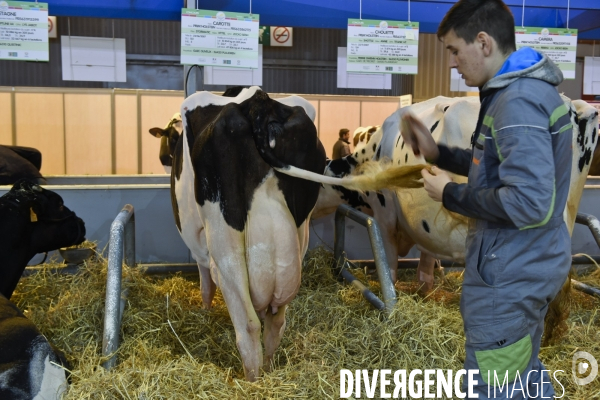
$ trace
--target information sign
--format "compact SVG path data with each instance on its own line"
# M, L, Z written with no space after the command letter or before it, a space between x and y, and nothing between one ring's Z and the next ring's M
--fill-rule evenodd
M258 57L259 15L217 11L190 9L182 8L181 63L187 65L197 64L202 65L253 68L258 68Z
M0 59L9 60L49 61L48 30L48 3L42 3L11 1L0 1Z
M418 68L418 54L419 22L348 19L347 72L413 74L417 74Z
M547 55L561 70L565 79L575 79L577 39L577 29L555 28L525 27L515 27L515 33L517 49L527 46Z

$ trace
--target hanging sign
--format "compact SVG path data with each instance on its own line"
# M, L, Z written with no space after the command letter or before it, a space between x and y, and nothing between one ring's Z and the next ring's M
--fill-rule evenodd
M523 47L530 47L538 51L547 55L561 70L565 79L575 79L577 37L578 29L554 28L526 27L515 27L516 46L517 50Z
M197 64L202 65L253 68L258 68L259 14L245 14L230 12L190 9L183 8L181 22L182 29L181 40L181 63L187 65Z
M289 47L293 47L293 28L291 27L276 26L272 26L270 30L271 35L270 42L270 46Z
M48 30L48 3L42 3L11 1L0 1L0 59L9 60L49 61Z
M261 44L264 46L270 46L270 39L271 35L270 26L259 26L259 44Z
M417 74L418 60L419 22L348 19L347 67L347 72L387 73L404 74Z

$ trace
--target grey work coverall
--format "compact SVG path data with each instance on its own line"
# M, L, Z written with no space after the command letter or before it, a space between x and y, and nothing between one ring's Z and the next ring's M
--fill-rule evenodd
M541 398L541 388L545 398L552 398L554 392L550 378L538 357L545 316L549 302L555 297L567 277L571 262L569 233L562 216L568 195L572 156L572 128L569 113L555 87L562 79L562 73L545 57L532 67L492 78L481 90L482 105L471 149L467 150L438 146L440 153L438 165L442 168L468 177L468 184L449 183L444 189L443 203L446 208L472 218L467 239L466 267L461 302L466 340L465 369L479 369L477 392L480 398L488 398L488 382L491 398L504 399ZM506 374L509 380L500 391ZM499 377L496 383L494 373ZM520 379L515 380L518 371Z

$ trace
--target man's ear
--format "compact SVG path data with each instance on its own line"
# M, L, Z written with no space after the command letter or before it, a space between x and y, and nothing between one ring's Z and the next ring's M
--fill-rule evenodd
M475 40L478 45L482 49L484 56L488 57L494 50L496 44L493 38L485 31L480 31Z

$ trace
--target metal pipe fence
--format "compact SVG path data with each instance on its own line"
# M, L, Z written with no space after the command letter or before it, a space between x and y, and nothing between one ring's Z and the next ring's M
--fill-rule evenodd
M381 309L382 305L384 310L389 314L396 303L396 293L394 285L392 281L379 226L375 219L344 204L338 207L335 217L334 244L334 257L336 264L336 268L344 279L358 288L368 301L372 303L376 308ZM343 255L345 238L345 223L347 217L366 227L367 229L373 253L378 276L382 291L383 303L347 270L345 258Z
M116 365L117 358L115 353L119 346L119 336L123 312L128 291L121 293L122 273L122 266L124 261L126 265L135 266L135 227L134 206L126 204L111 225L109 244L109 249L105 308L102 353L103 357L108 357L102 366L108 370Z

